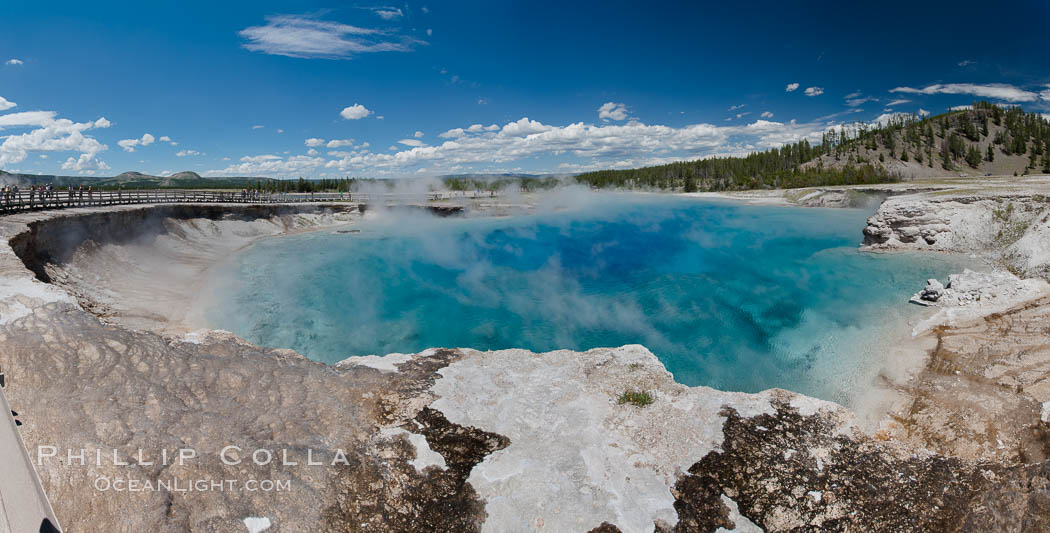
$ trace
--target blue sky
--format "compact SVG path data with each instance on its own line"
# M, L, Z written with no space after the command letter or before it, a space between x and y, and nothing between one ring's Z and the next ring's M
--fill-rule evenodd
M885 2L863 6L848 2L593 3L549 2L361 3L185 2L7 2L0 10L0 169L34 173L112 175L129 169L154 174L190 170L209 175L386 177L471 172L565 172L634 166L760 150L804 137L817 138L825 128L899 112L939 111L981 98L1050 113L1050 2Z

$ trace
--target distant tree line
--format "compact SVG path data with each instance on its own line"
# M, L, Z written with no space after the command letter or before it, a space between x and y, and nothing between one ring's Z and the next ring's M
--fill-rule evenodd
M457 177L447 177L442 180L446 188L451 191L500 191L512 187L516 187L523 191L550 190L564 183L561 179L552 176L540 177L515 176L513 177L485 178Z
M312 179L306 179L300 177L296 180L264 180L250 182L247 188L270 192L289 193L334 192L345 193L359 190L362 180L358 178Z
M577 181L598 188L612 188L682 190L686 192L808 187L812 186L864 184L898 181L897 177L891 175L882 168L871 164L849 165L842 168L803 167L804 164L834 149L834 139L826 139L819 146L813 146L806 140L742 157L720 157L628 170L608 170L584 173L577 176Z

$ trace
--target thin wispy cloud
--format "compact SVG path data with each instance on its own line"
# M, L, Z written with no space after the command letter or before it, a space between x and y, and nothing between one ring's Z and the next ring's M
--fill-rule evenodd
M889 107L910 103L912 101L909 99L897 99L885 104Z
M785 88L785 92L792 92L796 90L800 87L800 84L796 82L797 83L789 83Z
M5 62L6 65L13 66L23 65L25 63L21 60L16 58L11 58Z
M858 92L846 96L846 105L849 107L858 107L868 102L876 101L877 103L878 99L873 97L867 96L863 96Z
M372 9L375 14L385 20L392 20L400 18L404 15L400 8L390 7L380 7Z
M1050 100L1050 94L1044 95L1022 89L1012 85L996 83L989 84L958 83L954 84L933 84L923 88L899 87L890 90L891 93L900 93L929 95L938 94L963 94L986 98L990 98L1013 102L1032 102L1039 99Z
M410 52L416 46L428 43L411 37L394 34L386 30L360 27L321 19L306 15L274 15L266 18L267 25L250 27L240 31L239 35L246 40L242 47L252 51L274 55L302 58L349 59L358 54L382 52Z

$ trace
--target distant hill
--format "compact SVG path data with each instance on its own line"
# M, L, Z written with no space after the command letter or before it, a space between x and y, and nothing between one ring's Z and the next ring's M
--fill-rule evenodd
M711 191L881 183L929 177L999 175L1050 174L1050 123L1045 116L1026 112L1019 107L1006 107L982 101L962 109L934 116L897 115L875 126L859 123L825 133L820 144L813 147L807 140L743 157L716 158L635 169L591 172L578 175L577 181L596 187L642 188L693 191Z
M841 168L858 163L872 163L906 179L947 176L1020 175L1050 172L1050 123L1045 116L1024 111L1018 106L1006 108L986 102L977 102L967 108L931 117L900 116L875 129L855 128L846 132L845 138L826 140L836 146L830 151L807 163L803 167Z
M112 188L121 187L129 189L144 188L233 188L264 187L277 181L271 178L249 177L204 177L192 171L185 171L165 176L154 176L133 171L125 172L113 177L64 176L10 173L0 169L0 185L16 184L22 186L51 184L57 187L88 185L99 188Z

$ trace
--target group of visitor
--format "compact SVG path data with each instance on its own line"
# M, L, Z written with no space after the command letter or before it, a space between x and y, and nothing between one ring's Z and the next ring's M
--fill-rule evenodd
M240 197L241 195L241 201L258 201L261 199L263 192L257 189L248 189L246 188L241 190Z
M0 191L0 205L5 211L14 209L27 208L66 206L71 206L84 203L86 196L88 205L92 204L94 197L93 187L81 185L75 187L71 185L66 186L66 195L61 194L60 189L49 183L45 185L34 185L23 191L18 185L6 185Z

